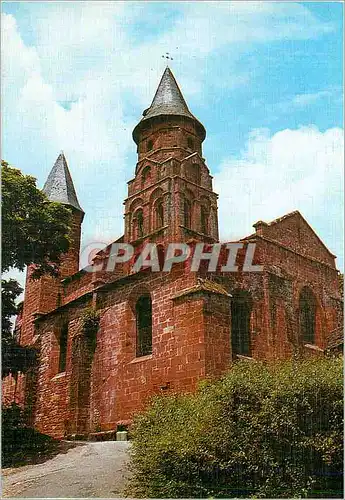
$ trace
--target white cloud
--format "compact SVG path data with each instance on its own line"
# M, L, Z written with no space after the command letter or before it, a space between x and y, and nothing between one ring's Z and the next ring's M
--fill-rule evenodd
M120 91L111 93L111 81L106 82L96 73L90 73L87 79L83 80L83 95L67 110L57 102L56 96L60 91L43 78L42 59L35 48L26 46L19 35L14 18L10 15L4 15L3 32L6 43L3 47L3 57L6 62L4 69L4 80L7 84L2 95L6 104L4 126L6 130L5 153L10 162L15 155L25 161L17 165L26 172L37 176L41 186L60 150L65 151L81 203L87 214L84 226L84 240L98 238L101 232L108 241L122 233L122 200L126 194L126 181L129 175L126 169L126 157L128 149L132 146L131 131L135 123L124 117Z
M311 93L305 93L297 94L283 101L274 106L283 112L294 112L297 108L297 110L313 106L313 105L318 104L327 105L327 103L331 103L335 105L342 105L343 99L343 89L338 87L330 87L330 88Z
M343 219L343 191L344 137L342 129L334 128L322 132L316 127L312 125L292 130L282 130L272 135L268 129L258 129L251 132L246 147L238 158L232 157L224 160L219 171L214 177L215 190L219 193L219 214L221 239L236 239L253 233L252 224L259 220L269 221L294 210L299 210L317 231L320 237L330 245L330 250L342 255L341 239ZM335 231L335 220L337 227Z
M309 105L326 97L331 97L332 93L329 91L324 90L326 91L321 91L314 93L297 94L292 100L292 104L299 107L299 106L303 107L304 106Z
M301 4L295 3L257 2L184 2L182 8L184 14L176 24L175 29L164 36L160 44L174 47L178 41L179 51L185 56L190 56L191 52L197 59L206 54L227 44L259 42L266 42L287 39L307 39L332 30L332 24L323 23L316 19L310 11ZM236 50L242 50L237 44Z
M156 3L145 2L145 9L140 2L55 2L39 5L29 12L35 33L35 49L40 59L41 70L44 80L52 85L58 100L64 100L64 95L85 95L85 83L97 74L106 91L119 92L126 88L134 92L135 97L150 100L165 61L160 58L166 51L172 52L181 77L181 84L185 91L202 92L201 81L207 67L206 56L227 45L233 45L230 49L231 59L235 60L240 57L244 47L251 43L266 43L271 41L291 39L306 39L318 36L333 29L332 25L319 21L304 5L297 3L250 2L178 2L174 4L176 19L170 23L164 22L164 3L161 7L162 21L155 19L160 28L156 36L140 43L133 39L134 34L133 25L140 22L139 33L145 35L145 24L150 28ZM166 9L167 17L172 5L168 1Z
M110 241L121 235L123 228L123 200L126 195L126 182L133 175L135 167L135 146L132 141L131 132L143 109L150 103L166 61L160 56L167 51L174 53L174 67L178 68L179 82L187 100L193 95L203 102L208 73L208 61L212 61L219 49L229 46L229 64L235 64L241 57L241 51L250 44L289 39L306 39L318 36L333 29L332 25L319 21L304 5L297 3L254 2L174 2L174 19L166 23L151 15L156 3L128 2L36 2L27 11L36 45L30 47L24 43L13 16L4 14L2 27L3 75L3 126L5 133L3 151L9 161L14 163L25 172L37 176L41 186L61 148L65 151L81 204L86 212L83 228L83 244L93 241ZM250 143L252 159L248 156L245 162L257 162L259 157L265 158L268 138L257 133ZM229 77L213 81L213 85L245 85L249 80L248 74L229 71ZM136 22L140 23L141 35L147 31L150 36L142 41L133 28ZM63 101L74 101L66 110ZM168 2L166 7L168 16L172 3ZM149 30L153 22L160 29ZM164 14L164 3L160 8Z

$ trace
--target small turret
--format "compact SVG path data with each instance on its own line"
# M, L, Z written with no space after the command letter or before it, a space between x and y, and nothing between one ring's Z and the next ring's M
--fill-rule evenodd
M70 234L70 244L68 252L61 256L61 263L59 267L59 277L53 277L49 275L45 275L37 280L31 280L30 276L34 268L33 266L29 266L27 271L22 321L21 344L30 344L33 338L34 332L33 320L37 314L43 314L54 310L59 304L59 298L61 291L61 279L71 276L79 270L79 255L80 249L81 227L84 216L84 212L79 204L78 200L66 159L63 153L60 153L52 169L44 186L43 191L50 201L58 202L62 203L70 208L72 212L72 222Z
M143 117L133 131L133 140L138 143L139 134L144 128L152 122L152 118L171 116L183 117L194 122L197 126L200 138L203 142L206 136L205 128L189 110L185 100L171 70L168 66L164 72L150 107L143 112Z
M78 201L76 193L66 159L63 152L61 152L58 157L43 187L43 191L49 199L50 201L59 202L74 208L84 214L84 213Z
M150 107L144 110L142 118L133 131L133 138L138 147L139 159L140 161L147 153L152 154L155 150L165 148L166 153L164 156L169 157L171 154L171 148L180 148L180 154L181 158L185 155L183 150L197 152L202 156L202 143L206 136L206 131L204 127L190 111L178 85L169 67L167 67L163 74ZM162 151L158 158L162 159Z

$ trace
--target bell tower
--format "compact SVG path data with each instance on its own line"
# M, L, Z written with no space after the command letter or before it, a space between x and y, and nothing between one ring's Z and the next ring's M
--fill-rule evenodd
M133 130L133 138L137 146L138 160L135 171L135 177L128 182L128 196L125 202L125 241L137 246L147 241L163 244L173 242L186 242L192 239L210 243L218 241L217 194L213 192L211 175L202 155L202 144L206 136L205 128L189 110L171 70L167 67L164 72L150 107L143 112L143 117Z

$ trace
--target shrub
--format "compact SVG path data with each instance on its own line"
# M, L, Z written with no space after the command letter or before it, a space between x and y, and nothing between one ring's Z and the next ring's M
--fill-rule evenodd
M195 395L156 396L147 410L135 419L133 428L132 465L133 475L129 489L130 495L140 497L180 498L213 497L223 498L246 497L275 498L304 497L342 497L342 457L343 383L341 359L321 359L317 360L280 362L273 364L258 362L237 362L223 379L217 382L203 382Z
M40 433L34 429L26 425L26 414L17 404L13 403L11 405L3 408L2 413L2 466L7 467L21 465L31 461L36 462L45 457L58 450L58 441L46 435Z
M100 317L99 312L98 312L94 309L90 307L85 310L82 317L82 328L83 332L86 336L93 337L95 336L98 330L99 326Z

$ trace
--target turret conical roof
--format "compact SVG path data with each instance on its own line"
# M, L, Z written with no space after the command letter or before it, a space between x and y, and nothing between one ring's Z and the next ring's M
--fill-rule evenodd
M206 134L204 127L190 111L173 74L169 67L166 67L161 79L150 107L143 112L143 117L139 123L135 128L133 132L134 141L136 140L138 132L144 122L154 117L165 115L185 116L197 122L201 128L201 132L204 138Z
M80 207L72 179L67 163L66 159L63 152L61 152L58 157L43 187L43 191L50 201L59 202L71 206L84 213L81 207Z

